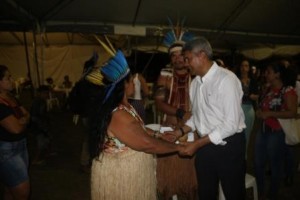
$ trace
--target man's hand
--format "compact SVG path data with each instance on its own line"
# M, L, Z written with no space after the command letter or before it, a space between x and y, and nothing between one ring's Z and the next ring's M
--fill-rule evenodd
M185 155L192 156L197 150L210 143L211 143L210 139L209 139L208 135L205 136L199 139L197 139L193 142L180 142L180 144L184 146L183 150L182 150L178 153L181 155Z
M185 156L193 156L196 151L197 151L198 147L198 146L196 142L181 142L179 143L185 147L179 152L180 155Z

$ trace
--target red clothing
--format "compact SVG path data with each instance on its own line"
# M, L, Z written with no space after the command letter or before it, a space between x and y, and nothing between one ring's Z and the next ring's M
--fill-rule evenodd
M292 87L285 87L287 88L275 89L269 88L265 94L263 95L261 100L260 107L262 111L282 111L286 109L287 107L287 103L283 100L285 99L290 95L297 95L295 89ZM264 120L264 123L268 126L274 130L278 130L282 129L282 128L277 118L272 117Z

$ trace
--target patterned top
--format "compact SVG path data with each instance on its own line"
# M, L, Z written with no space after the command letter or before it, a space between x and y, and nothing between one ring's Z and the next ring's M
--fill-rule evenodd
M105 139L104 148L104 152L114 154L123 152L129 150L129 147L127 146L115 137L110 136L107 134ZM122 104L121 103L118 107L113 110L113 112L120 110L123 110L127 112L133 117L135 118L135 120L139 122L144 129L145 129L143 120L140 117L135 110L130 104L129 107ZM109 133L109 130L108 131Z
M284 97L288 96L289 95L296 95L296 92L294 88L289 86L289 87L278 89L273 89L269 88L264 95L261 96L260 101L260 109L263 111L282 111L286 109L287 105L284 101ZM275 130L280 130L281 126L277 118L271 117L264 120L264 123L271 128Z

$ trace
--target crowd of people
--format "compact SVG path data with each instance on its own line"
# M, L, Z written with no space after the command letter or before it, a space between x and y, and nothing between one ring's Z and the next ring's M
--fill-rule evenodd
M78 100L73 102L81 116L86 128L86 136L83 142L81 165L91 169L91 200L135 199L140 200L169 199L175 196L186 199L218 199L218 188L221 183L225 198L231 200L241 200L246 198L245 179L247 152L251 133L253 133L254 121L258 121L260 127L255 131L254 153L254 169L260 200L269 199L276 200L284 175L288 184L292 184L293 176L297 162L292 146L285 143L285 133L278 119L300 118L296 111L299 106L299 80L293 66L280 61L267 64L258 76L248 60L241 60L235 73L228 69L222 60L214 58L212 48L208 40L203 37L196 37L182 41L177 38L167 47L171 66L162 69L158 77L153 97L158 111L164 114L159 124L173 129L161 135L160 130L151 130L145 126L146 117L144 103L144 99L149 97L149 91L143 74L131 72L125 57L121 50L114 50L112 46L101 43L106 50L111 54L111 58L101 67L96 66L97 56L93 55L86 64L80 80L75 84L76 92L70 97ZM24 131L30 121L38 145L33 163L37 163L43 159L43 153L51 148L51 138L47 116L47 99L54 86L53 80L47 79L48 85L40 87L29 113L12 94L13 84L9 69L0 64L0 180L5 186L4 199L29 199L30 189L28 170L29 162ZM66 74L63 84L65 88L72 88L73 85ZM265 173L270 170L270 188L266 189Z

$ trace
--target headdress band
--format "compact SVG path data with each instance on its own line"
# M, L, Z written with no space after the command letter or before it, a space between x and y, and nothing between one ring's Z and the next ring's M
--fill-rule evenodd
M183 47L181 46L173 46L175 47L170 47L169 52L170 56L173 52L179 51L182 51Z

